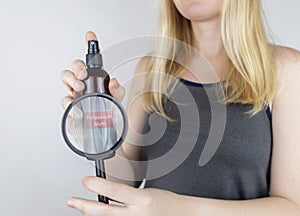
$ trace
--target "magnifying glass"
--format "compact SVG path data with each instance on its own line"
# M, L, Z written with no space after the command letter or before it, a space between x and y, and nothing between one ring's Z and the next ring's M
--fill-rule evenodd
M85 157L89 160L95 161L97 177L106 178L104 164L104 160L113 157L116 151L123 142L127 134L128 124L126 113L122 105L109 94L108 85L110 79L108 74L103 68L103 63L99 48L98 41L93 40L88 42L89 49L86 58L88 77L84 82L86 87L82 96L72 102L65 111L62 121L62 132L64 140L72 151L81 156ZM99 202L108 203L108 198L100 195L99 194L98 199Z

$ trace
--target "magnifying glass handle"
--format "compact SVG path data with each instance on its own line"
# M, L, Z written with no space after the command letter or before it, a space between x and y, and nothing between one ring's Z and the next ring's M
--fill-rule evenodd
M95 161L96 169L96 176L99 177L104 178L105 180L106 176L105 171L104 162L103 160L97 160ZM108 198L104 196L98 195L98 201L104 203L108 204L109 202L108 203Z

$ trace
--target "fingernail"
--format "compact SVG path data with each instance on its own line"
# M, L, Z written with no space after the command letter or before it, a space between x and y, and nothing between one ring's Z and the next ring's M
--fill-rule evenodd
M114 87L116 90L119 86L119 83L117 82L115 82Z
M74 86L74 87L76 91L80 91L82 88L82 83L79 81L75 81Z
M67 205L70 207L74 208L74 201L71 199L67 201Z
M81 68L81 70L80 68L77 74L78 78L83 79L87 76L86 75L85 69Z
M85 185L86 185L88 178L89 177L84 177L82 180L82 184Z

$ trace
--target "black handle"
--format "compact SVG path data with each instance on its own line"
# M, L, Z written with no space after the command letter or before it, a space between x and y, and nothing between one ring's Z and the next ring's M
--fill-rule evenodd
M103 178L105 179L106 177L104 164L104 160L97 160L95 161L96 169L96 176L99 177ZM98 201L104 203L108 204L109 202L108 198L104 196L100 195L98 195Z

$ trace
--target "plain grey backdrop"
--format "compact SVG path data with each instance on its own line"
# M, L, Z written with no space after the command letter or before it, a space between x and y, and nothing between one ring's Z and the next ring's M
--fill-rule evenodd
M0 63L1 79L0 90L1 98L0 113L1 117L0 138L0 215L10 216L21 215L27 216L76 215L80 214L66 207L66 200L72 196L79 196L96 199L95 195L83 189L80 182L84 175L94 175L93 165L85 159L75 155L68 149L62 139L60 131L60 123L63 112L61 105L61 98L67 93L60 79L60 72L65 69L69 69L73 60L84 57L85 51L84 35L86 31L93 30L99 35L103 50L121 41L135 37L154 33L158 7L157 0L63 0L51 0L46 1L30 0L25 1L15 0L6 1L0 0ZM300 0L263 0L268 21L273 33L273 37L277 43L300 49L300 29L299 25L300 15ZM132 61L122 68L118 68L112 76L121 80L131 78L136 61Z

